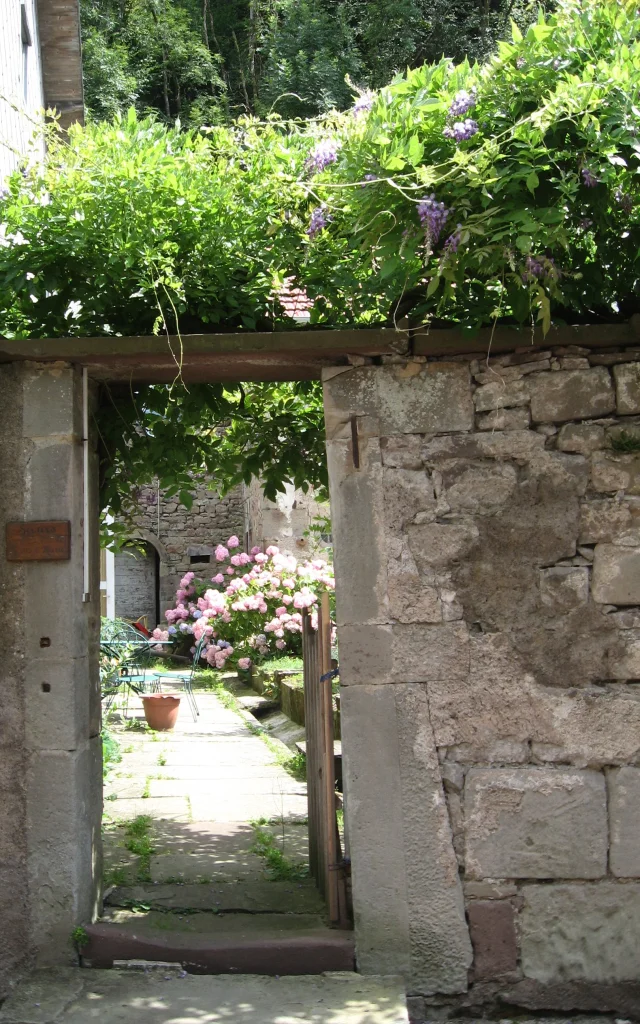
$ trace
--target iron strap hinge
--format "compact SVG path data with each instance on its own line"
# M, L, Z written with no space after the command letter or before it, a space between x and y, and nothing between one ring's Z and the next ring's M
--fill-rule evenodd
M333 679L339 675L339 667L337 667L324 674L320 677L320 681L323 682Z

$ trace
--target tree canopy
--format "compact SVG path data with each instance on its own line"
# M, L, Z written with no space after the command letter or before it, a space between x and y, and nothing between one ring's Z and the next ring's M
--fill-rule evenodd
M485 59L513 17L524 26L537 6L535 0L375 0L226 0L225 4L205 0L81 0L86 103L92 116L99 119L124 111L133 103L141 113L154 109L169 121L178 115L187 126L218 123L243 114L264 115L273 109L284 116L309 116L350 105L351 93L345 75L361 87L376 88L386 84L398 71L446 56L455 61Z
M329 327L395 323L406 315L414 325L449 323L470 329L500 321L549 326L552 318L595 321L627 316L639 308L640 45L636 5L630 0L563 0L554 16L540 16L523 34L514 23L511 38L482 64L439 62L408 71L377 91L354 91L350 109L305 121L248 118L206 129L186 131L131 112L113 121L70 130L68 143L53 142L46 166L14 175L0 205L0 329L6 337L184 332L203 329L253 330L292 326L279 299L285 280L305 289L312 301L311 324ZM198 400L179 386L118 399L122 430L104 424L105 480L138 480L159 470L158 453L174 446L173 464L194 467L183 452L199 453L199 466L219 471L222 484L235 480L266 456L251 442L257 419L275 403L276 456L267 457L273 480L299 477L300 459L295 453L296 416L301 412L321 423L316 388L285 386L276 394L259 385L243 400L239 388L223 394L206 385ZM232 408L246 427L235 462L210 424L223 422ZM171 486L187 493L188 478L173 471ZM306 452L309 482L314 482L314 442Z

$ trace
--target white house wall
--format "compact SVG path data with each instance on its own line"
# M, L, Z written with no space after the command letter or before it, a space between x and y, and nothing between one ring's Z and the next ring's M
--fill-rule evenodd
M35 0L25 0L24 5L17 0L0 0L0 182L4 181L28 153L35 159L41 159L44 151L42 138L34 140L34 135L37 131L43 105L42 73ZM23 6L31 41L29 46L23 43Z

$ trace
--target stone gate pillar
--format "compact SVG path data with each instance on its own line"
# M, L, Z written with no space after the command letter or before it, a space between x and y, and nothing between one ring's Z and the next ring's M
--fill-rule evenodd
M416 1017L431 1015L426 1004L444 995L467 1010L499 1001L533 1010L612 1012L635 1020L640 1014L640 685L640 352L635 345L597 348L596 328L588 346L552 344L545 352L532 346L492 356L421 357L325 371L325 411L335 553L346 807L352 862L358 964L363 972L400 972L406 979Z
M443 628L443 602L435 587L424 584L403 547L403 522L434 509L433 488L409 435L471 429L473 422L468 369L462 366L435 367L427 373L420 363L401 367L336 368L325 371L324 386L341 673L341 726L345 756L344 773L352 874L358 968L364 973L404 975L411 992L456 994L466 991L471 949L462 893L424 684L434 674L464 672L465 631L455 620ZM429 633L444 629L434 648Z
M91 920L97 907L100 873L100 825L102 796L98 648L99 601L96 456L91 450L88 481L84 481L83 458L82 374L68 364L15 363L0 367L0 593L3 615L0 668L0 918L4 922L0 939L0 996L7 980L25 967L73 961L72 931L76 925ZM71 536L70 559L58 561L7 561L5 540L7 522L70 521ZM91 530L89 590L85 593L83 537L85 528ZM89 499L89 523L84 522L85 482Z

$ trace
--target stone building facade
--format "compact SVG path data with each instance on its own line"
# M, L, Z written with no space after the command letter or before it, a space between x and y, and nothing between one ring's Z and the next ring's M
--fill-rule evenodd
M134 542L103 562L102 582L103 614L107 614L107 593L113 590L113 614L128 620L144 617L149 625L154 626L162 619L166 608L172 607L180 579L188 571L206 574L208 565L215 566L214 548L235 533L247 551L253 546L278 545L284 551L303 558L312 554L316 547L331 542L328 534L318 535L316 543L307 531L319 516L328 516L328 507L316 501L312 492L305 494L289 485L274 503L265 497L259 481L255 479L248 486L240 485L222 497L205 482L197 486L192 509L182 506L176 497L165 497L156 486L141 487L132 534Z
M149 624L155 626L163 617L164 610L173 606L180 579L187 571L204 572L208 564L215 564L214 548L235 533L243 541L245 529L244 496L242 487L237 487L223 498L203 483L197 486L192 507L189 511L174 497L165 498L154 485L141 487L138 501L139 511L135 518L134 537L137 546L124 549L115 555L115 615L131 620L145 614ZM142 575L146 576L146 589L142 589L139 582Z
M328 503L318 501L312 488L305 492L288 483L274 502L265 497L258 479L253 478L251 484L245 488L245 516L247 548L256 544L264 548L270 545L275 545L285 552L300 558L309 557L318 549L331 546L330 511Z
M530 349L494 358L388 359L385 365L325 370L325 398L335 555L346 813L350 836L358 964L365 971L405 976L417 1020L442 1000L469 1007L500 1001L534 1010L609 1010L631 1017L640 1013L640 512L640 349L601 351L571 346L544 351Z

